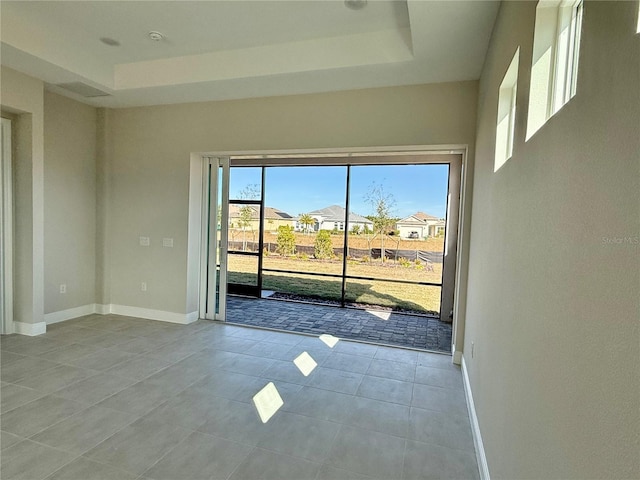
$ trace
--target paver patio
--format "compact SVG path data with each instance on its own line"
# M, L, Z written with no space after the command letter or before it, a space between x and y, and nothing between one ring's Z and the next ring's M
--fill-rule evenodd
M447 353L451 353L451 325L430 317L394 313L387 311L368 310L267 299L250 298L235 296L228 296L227 305L227 321L232 323L288 331L315 334L327 333L338 337L379 344L399 346Z

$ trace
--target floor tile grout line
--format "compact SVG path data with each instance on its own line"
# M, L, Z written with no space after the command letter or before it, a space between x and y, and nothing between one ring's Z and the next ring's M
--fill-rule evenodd
M103 464L109 466L113 467L118 468L111 464L106 462L95 459L91 457L87 456L87 453L97 448L104 443L116 435L128 428L133 424L143 419L150 411L139 416L115 432L104 439L94 446L82 453L80 456L88 460ZM138 476L142 476L144 472L141 474L123 469L119 469ZM189 430L182 427L179 427L185 430Z
M53 394L42 394L42 396L38 397L27 402L12 408L8 410L1 413L0 416L2 416L18 408L28 405L33 402L39 400L44 397ZM33 389L31 389L39 393L43 392ZM25 388L30 388L28 387L22 387ZM16 384L11 384L14 385ZM19 386L21 385L16 385Z
M56 390L49 392L45 392L36 388L24 386L25 385L15 384L16 385L25 388L29 388L44 394L44 396L53 395L60 391L64 389L69 388L78 383L92 378L96 376L100 375L101 371L96 370L92 369L87 369L71 365L62 364L58 366L66 366L73 367L77 368L81 370L88 370L95 373L86 377L79 379L61 387ZM41 376L44 374L39 374L36 378ZM52 372L48 371L46 373L50 374ZM57 366L53 368L58 368Z
M448 416L453 416L455 417L468 419L468 413L465 411L464 413L448 412L444 412L440 410L431 409L423 407L415 406L412 405L408 408L413 409L422 410L428 412L435 413Z
M46 480L52 476L58 471L75 461L82 456L80 455L76 455L78 456L73 457L70 461L66 463L59 468L55 470L45 477L44 476L44 480ZM64 450L59 449L32 440L28 440L41 446L43 446L64 453L71 453Z
M81 459L99 464L108 467L113 468L123 473L133 473L126 470L114 466L98 460L92 459L85 457L81 454L70 462L66 464L60 468L56 470L42 480L47 480L51 478L56 473L77 460ZM136 479L139 477L135 477Z
M370 432L379 433L385 435L403 439L408 439L408 432L404 435L397 435L392 433L384 432L371 428L366 427L359 424L348 423L347 421L340 421L327 419L323 419L316 417L303 413L285 410L286 413L298 415L317 420L338 424L342 426L358 428ZM395 405L410 408L412 408L406 405L395 404L388 402L383 402L392 404L390 405ZM364 398L368 400L383 401L375 399L370 399L366 397L358 397L360 398ZM348 395L354 397L356 395ZM333 393L339 393L338 391Z
M252 447L250 451L248 453L236 466L229 474L226 478L226 480L229 480L246 460L251 457L251 455L259 448L256 446L250 446Z
M179 427L185 430L189 430L191 433L188 434L181 440L172 447L163 455L151 465L142 472L139 476L144 477L146 473L150 470L161 461L168 455L177 448L183 443L194 433L202 433L195 430L186 429L183 427Z
M404 480L405 476L404 471L405 473L405 468L406 455L408 443L408 437L406 437L405 440L404 444L402 460L402 464L400 474L400 480Z
M335 421L319 419L315 417L308 416L294 412L282 412L291 415L295 415L323 422L330 423L337 425L338 427L329 445L327 456L330 452L337 437L339 432L344 424ZM280 455L284 455L288 456L292 458L300 459L314 463L320 463L324 462L325 458L321 461L312 460L304 457L280 452L275 450L270 449L269 446L262 446L256 445L256 447L266 451Z
M44 398L50 396L54 396L63 400L83 405L83 408L77 412L72 414L57 421L38 431L27 436L17 434L8 430L2 430L4 431L23 438L30 440L33 436L37 435L45 430L58 424L65 420L74 416L79 413L84 411L91 407L84 403L68 399L52 394L48 394L24 405L27 405ZM10 411L16 410L15 408Z
M406 438L407 442L412 441L410 442L415 442L421 444L438 447L441 448L471 454L475 456L476 452L475 451L475 447L468 449L464 449L440 444L433 442L426 441L409 438Z
M70 419L86 411L96 405L92 405L86 406L86 404L82 404L86 407L69 416L63 418L47 426L25 438L36 443L39 443L43 445L50 446L41 442L38 442L32 438L47 430L60 424L65 421ZM57 449L59 450L75 454L75 452L71 452L61 449ZM63 399L65 400L74 401L67 399ZM74 402L77 403L82 403L80 402Z
M84 456L85 453L90 450L90 449L80 454L54 446L35 440L32 438L28 438L24 440L26 440L44 447L52 449L63 453L70 454L75 456L69 463L65 464L62 468L72 462L80 458L84 458L88 460L90 459ZM91 461L95 461L104 465L109 465L101 462L91 459ZM50 474L47 478L57 471L57 470Z

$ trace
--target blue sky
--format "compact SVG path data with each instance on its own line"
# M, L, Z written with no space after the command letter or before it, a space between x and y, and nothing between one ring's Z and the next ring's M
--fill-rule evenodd
M394 216L405 217L419 211L441 218L445 217L448 176L448 165L370 166L351 166L351 187L350 210L361 215L368 215L372 213L372 208L365 200L365 196L373 182L383 185L385 193L393 194L395 202L393 210ZM345 206L346 167L267 167L266 172L265 205L285 211L294 216L335 204ZM238 198L240 191L250 184L260 184L261 177L260 168L239 167L231 169L230 188L230 199Z

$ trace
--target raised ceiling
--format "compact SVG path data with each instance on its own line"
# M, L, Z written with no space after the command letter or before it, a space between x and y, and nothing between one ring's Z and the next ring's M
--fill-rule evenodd
M399 85L471 80L479 77L498 7L496 1L370 1L360 10L349 10L342 0L262 1L4 1L0 2L2 64L45 80L49 89L97 106L118 107L308 93ZM57 86L78 82L101 90L110 96L88 98ZM155 42L146 35L151 31L159 31L166 37ZM118 40L120 46L107 46L99 40L104 37Z

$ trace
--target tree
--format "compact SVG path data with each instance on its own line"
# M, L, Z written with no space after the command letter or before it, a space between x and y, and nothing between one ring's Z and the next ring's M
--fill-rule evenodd
M360 226L358 225L353 225L350 232L352 235L356 235L360 234Z
M370 205L374 213L367 217L373 222L373 229L374 235L372 239L379 235L381 240L381 260L385 263L385 253L384 240L387 235L388 231L394 227L394 220L392 216L392 211L395 206L395 199L392 194L385 192L383 185L374 183L373 181L363 199Z
M286 225L282 225L278 227L277 240L277 249L280 254L284 256L288 255L292 255L295 251L295 240L294 227Z
M303 226L303 230L306 235L309 231L309 227L313 225L315 223L315 219L308 214L301 214L299 217L299 221Z
M315 240L314 247L314 255L316 259L325 259L333 257L333 251L330 233L328 230L320 230L317 235Z
M255 209L250 205L242 205L239 210L239 215L238 226L242 229L243 235L243 243L242 250L246 251L247 246L246 231L248 228L252 234L252 241L255 241L255 233L253 230L253 220ZM239 192L239 198L242 200L255 200L259 198L260 194L260 189L258 184L249 184L244 189Z

